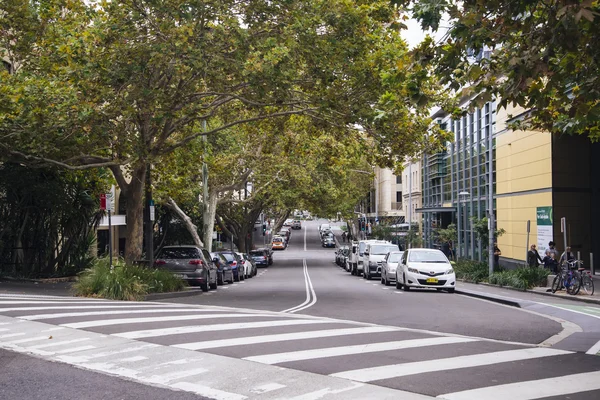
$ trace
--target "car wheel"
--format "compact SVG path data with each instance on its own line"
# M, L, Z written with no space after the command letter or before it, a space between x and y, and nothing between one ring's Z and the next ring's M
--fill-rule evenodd
M410 288L406 283L406 277L404 273L403 276L403 286L402 284L403 290L408 292L410 289Z
M390 286L391 284L391 282L387 279L387 275L386 273L386 278L384 283L385 283L386 286Z
M240 277L239 272L238 274L234 274L233 280L236 282L239 282L240 281Z
M385 279L384 281L383 274L380 280L380 283L383 284L385 284Z
M209 288L208 283L202 283L204 284L200 284L200 287L203 292L208 292Z
M210 289L212 290L216 290L218 286L217 282L212 283L210 285Z
M449 294L450 293L455 293L455 288L451 288L447 290Z
M398 279L397 278L396 283L395 285L396 289L400 290L402 287Z

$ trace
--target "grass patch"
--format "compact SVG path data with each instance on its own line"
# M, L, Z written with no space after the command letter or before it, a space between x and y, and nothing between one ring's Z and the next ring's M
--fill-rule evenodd
M78 281L74 284L74 288L76 296L105 298L116 300L142 300L147 294L180 291L184 289L186 283L166 270L127 265L121 259L116 262L112 271L110 269L108 259L99 259L94 266L81 272Z

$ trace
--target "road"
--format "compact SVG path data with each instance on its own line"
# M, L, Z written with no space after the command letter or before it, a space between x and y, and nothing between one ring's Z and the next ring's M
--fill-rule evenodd
M600 358L561 344L572 334L564 329L565 320L554 316L459 295L432 291L401 292L371 281L349 275L333 263L333 250L320 248L316 222L307 222L300 231L294 231L288 249L275 254L273 265L260 271L257 277L201 295L158 302L136 303L20 295L0 295L0 347L76 366L85 370L120 376L141 383L222 399L267 399L309 398L340 399L421 399L430 396L448 399L600 399Z

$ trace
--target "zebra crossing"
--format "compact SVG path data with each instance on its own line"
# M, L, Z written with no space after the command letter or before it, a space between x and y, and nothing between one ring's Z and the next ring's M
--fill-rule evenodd
M600 398L600 358L553 348L397 327L285 313L167 303L141 303L46 296L0 295L0 347L27 353L134 380L220 399L285 399L294 398L357 399L370 398L419 399L435 397L448 400L565 398L592 399Z

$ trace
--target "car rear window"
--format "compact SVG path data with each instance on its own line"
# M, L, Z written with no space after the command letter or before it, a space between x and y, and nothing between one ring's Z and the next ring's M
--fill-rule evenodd
M235 260L235 256L233 254L229 253L221 253L224 258L229 262L233 261Z
M200 254L199 250L195 248L167 248L162 250L160 254L157 258L168 259L186 259L199 258Z
M371 248L371 254L376 255L384 255L392 251L398 251L399 249L397 245L373 245Z
M250 254L252 256L265 256L265 253L262 251L251 251Z

